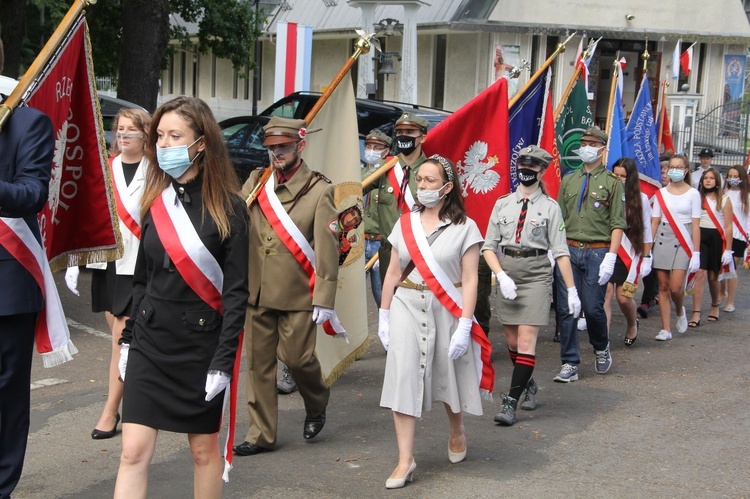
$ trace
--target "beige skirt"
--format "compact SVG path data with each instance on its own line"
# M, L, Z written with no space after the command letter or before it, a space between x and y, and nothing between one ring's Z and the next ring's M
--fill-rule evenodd
M501 324L514 325L522 325L543 326L549 324L549 318L552 288L552 269L550 261L546 255L523 258L516 258L500 253L499 258L502 268L515 283L517 296L514 300L508 300L498 293L498 317Z
M652 248L653 264L653 269L670 270L687 270L689 265L689 258L687 254L680 244L670 224L665 221L660 222ZM687 232L691 234L692 223L686 224Z

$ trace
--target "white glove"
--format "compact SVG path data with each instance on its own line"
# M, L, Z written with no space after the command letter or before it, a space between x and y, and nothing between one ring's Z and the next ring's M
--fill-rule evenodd
M380 264L380 260L379 259L375 261L375 262L371 268L372 271L379 271Z
M130 345L126 343L122 343L120 350L120 357L118 363L118 369L120 374L120 378L124 383Z
M552 270L554 270L556 263L556 261L551 250L548 250L547 252L547 256L551 264Z
M205 399L206 403L210 401L229 386L231 379L230 375L221 371L210 371L207 376L205 387L206 394Z
M732 263L733 257L733 253L735 253L731 250L725 250L722 255L722 265L729 265Z
M697 272L700 268L700 252L698 251L694 251L690 260L688 270L689 273L693 273Z
M390 310L380 309L379 310L378 335L383 346L386 351L388 350L389 342L390 327L389 323L390 317Z
M653 259L652 257L646 258L645 257L641 259L641 277L645 278L647 276L651 273L652 269Z
M451 360L455 360L464 355L468 349L472 324L472 320L470 318L459 318L459 323L451 338L448 355Z
M575 286L567 288L568 296L568 307L569 311L574 318L579 316L581 312L581 302L577 290Z
M599 269L599 277L598 284L601 286L607 284L614 273L614 269L617 256L615 253L608 252L606 253L602 262Z
M497 279L499 283L502 295L507 299L511 300L515 299L517 295L516 291L517 287L513 280L507 275L505 271L501 271L500 273L496 274Z
M321 325L333 317L334 310L333 309L317 306L313 307L312 319L316 324Z
M65 281L66 285L71 292L77 296L81 296L77 288L80 271L79 266L77 266L67 268L65 275Z

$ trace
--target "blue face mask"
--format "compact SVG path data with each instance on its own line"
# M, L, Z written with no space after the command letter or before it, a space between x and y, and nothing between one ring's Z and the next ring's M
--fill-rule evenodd
M684 170L678 169L669 169L668 172L668 177L674 182L678 182L684 179L684 178L686 174Z
M159 167L167 174L175 179L181 177L189 168L199 155L200 151L191 160L189 156L189 148L204 136L201 136L189 145L182 145L170 147L156 147L156 154Z

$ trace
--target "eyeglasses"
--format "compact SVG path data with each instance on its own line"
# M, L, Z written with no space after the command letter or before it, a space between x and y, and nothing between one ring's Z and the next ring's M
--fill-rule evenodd
M294 144L286 146L276 145L269 145L268 150L276 156L280 156L294 152L297 148L299 142L295 142Z
M117 132L115 136L119 139L139 139L144 137L144 133L127 133Z
M387 148L385 147L380 145L370 144L365 144L365 150L371 150L376 152L381 153Z

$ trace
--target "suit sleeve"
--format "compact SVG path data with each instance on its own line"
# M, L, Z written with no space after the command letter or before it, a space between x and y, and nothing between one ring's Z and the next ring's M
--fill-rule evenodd
M334 189L332 185L327 185L316 206L314 225L314 247L316 262L316 279L314 288L312 304L327 308L334 308L338 274L338 234L329 227L330 222L337 219L337 212L335 207L333 195Z
M16 151L0 150L0 201L0 216L19 218L36 215L42 209L48 198L48 186L50 178L54 149L54 137L52 124L49 118L40 112L31 112L27 109L19 109L16 116L12 116L10 126L15 127L28 117L28 126L23 129L5 132L18 137ZM15 170L10 181L3 174L3 163L14 156L16 157Z

